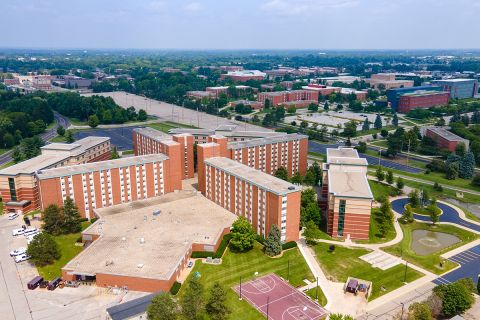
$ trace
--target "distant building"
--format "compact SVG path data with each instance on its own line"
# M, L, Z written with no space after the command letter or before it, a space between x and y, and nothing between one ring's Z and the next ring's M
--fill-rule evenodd
M469 140L462 138L444 128L440 127L423 127L422 130L424 135L433 139L437 144L440 149L445 149L451 152L454 152L456 148L460 143L464 144L468 151L469 145Z
M359 157L357 151L352 148L339 148L337 149L327 148L327 159L323 166L323 175L321 197L320 202L326 219L327 227L327 232L330 236L334 237L350 239L369 239L370 219L373 197L367 178L367 170L368 164L366 159Z
M230 71L226 74L221 74L221 79L230 79L234 81L235 82L244 82L250 80L256 80L260 81L265 79L266 75L266 74L257 70L241 70L237 71Z
M373 74L370 79L365 79L366 82L376 89L378 89L381 84L384 86L385 90L396 88L404 88L413 87L415 81L411 80L396 80L395 74L391 73L382 73L378 74Z
M263 103L257 101L243 100L239 100L231 102L230 101L230 106L234 107L240 104L242 104L246 106L248 105L249 106L253 109L255 110L259 110L263 108Z
M450 98L454 99L457 98L461 99L468 98L473 98L478 92L479 87L477 79L450 79L448 80L436 80L432 81L432 84L440 86L444 89L442 90L450 93Z
M305 90L315 91L319 93L318 94L323 96L327 96L333 93L338 93L340 92L342 88L338 87L333 87L325 85L317 84L310 84L307 86L303 86L302 89Z
M86 89L90 87L94 81L93 79L88 79L76 76L70 75L66 75L62 76L58 76L54 81L54 83L60 86L67 88L82 89Z
M208 87L206 88L206 92L210 92L210 93L214 94L215 97L218 97L221 93L228 95L228 91L229 87L227 86L219 86L215 87ZM234 86L237 91L245 91L252 90L253 92L253 88L249 86L241 85L237 85L235 86Z
M264 92L258 94L257 99L260 102L264 103L268 99L273 106L277 106L289 102L298 102L303 100L316 101L318 102L318 92L310 90L295 90L291 91Z
M416 91L412 92L406 93L399 98L397 112L403 113L407 113L413 109L424 108L430 108L430 107L447 105L450 97L450 93L446 92L428 91Z
M187 91L186 96L193 99L198 99L207 98L209 99L217 97L215 96L217 95L213 92L201 91Z
M351 88L342 88L341 87L340 92L342 95L347 95L354 94L356 98L356 100L361 101L365 101L367 97L367 92L365 91L356 90Z
M416 86L418 87L400 88L390 89L386 91L387 100L391 107L394 111L397 111L399 102L401 96L406 94L418 91L429 92L431 91L436 92L443 92L442 88L439 86Z

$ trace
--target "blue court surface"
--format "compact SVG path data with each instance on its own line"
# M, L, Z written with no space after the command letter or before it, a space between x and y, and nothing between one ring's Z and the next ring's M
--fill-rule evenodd
M460 279L470 277L476 284L478 278L480 274L480 245L479 245L468 250L464 251L449 258L452 261L458 263L461 267L450 272L434 280L433 283L437 284L437 285L450 283Z
M377 165L379 164L385 167L411 173L419 173L424 171L418 168L413 167L401 164L382 158L379 160L380 158L360 153L359 152L359 156L366 159L369 165ZM318 152L316 153L326 154L326 148L336 148L340 146L339 144L324 144L314 141L309 141L309 151Z

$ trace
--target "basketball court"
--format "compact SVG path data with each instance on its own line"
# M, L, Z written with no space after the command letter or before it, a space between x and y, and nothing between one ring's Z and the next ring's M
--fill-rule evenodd
M265 316L272 320L317 320L326 317L328 312L318 304L283 280L275 274L270 274L242 284L241 287L241 296ZM233 288L238 295L240 295L240 285Z

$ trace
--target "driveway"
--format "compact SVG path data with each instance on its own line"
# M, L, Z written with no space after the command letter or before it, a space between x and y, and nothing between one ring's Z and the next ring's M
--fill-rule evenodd
M377 165L379 164L385 167L411 173L419 173L424 170L417 168L401 164L388 160L360 153L359 152L359 156L366 159L369 165ZM336 148L340 146L339 144L323 144L316 141L309 141L309 151L317 152L319 153L326 154L326 148Z
M480 233L480 225L465 220L461 218L458 211L452 206L442 202L437 202L438 207L444 212L440 215L439 222L452 223L475 231ZM401 198L391 202L392 209L398 213L403 215L405 208L406 204L409 202L408 198ZM422 215L414 214L414 218L421 221L426 222L431 222L430 217Z

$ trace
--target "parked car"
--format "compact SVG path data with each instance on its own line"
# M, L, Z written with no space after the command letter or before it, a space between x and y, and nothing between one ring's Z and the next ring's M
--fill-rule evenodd
M351 279L348 283L345 290L348 292L350 292L356 294L358 289L358 281L354 279Z
M48 285L47 289L51 291L55 290L58 287L62 280L59 276L58 278L53 279Z
M193 261L189 261L188 264L188 268L192 268L194 264Z
M24 236L27 237L34 234L38 234L39 232L39 230L35 228L26 228L24 231Z
M77 281L70 281L68 280L64 282L65 286L67 287L71 287L75 288L79 287L80 283Z
M21 248L18 248L10 252L10 256L17 256L23 254L25 254L27 249L28 248L23 247L19 247Z
M22 228L18 228L20 229L16 229L12 230L12 235L15 236L21 235L24 234L25 230Z
M42 288L47 288L49 283L49 281L44 280L40 282L39 287Z
M25 252L24 254L19 255L15 257L15 262L18 263L25 261L30 259L32 257L28 256Z
M37 288L43 281L43 277L39 276L37 276L31 280L27 285L28 289L33 290Z
M19 215L16 213L12 213L8 215L8 220L12 220L16 219Z

